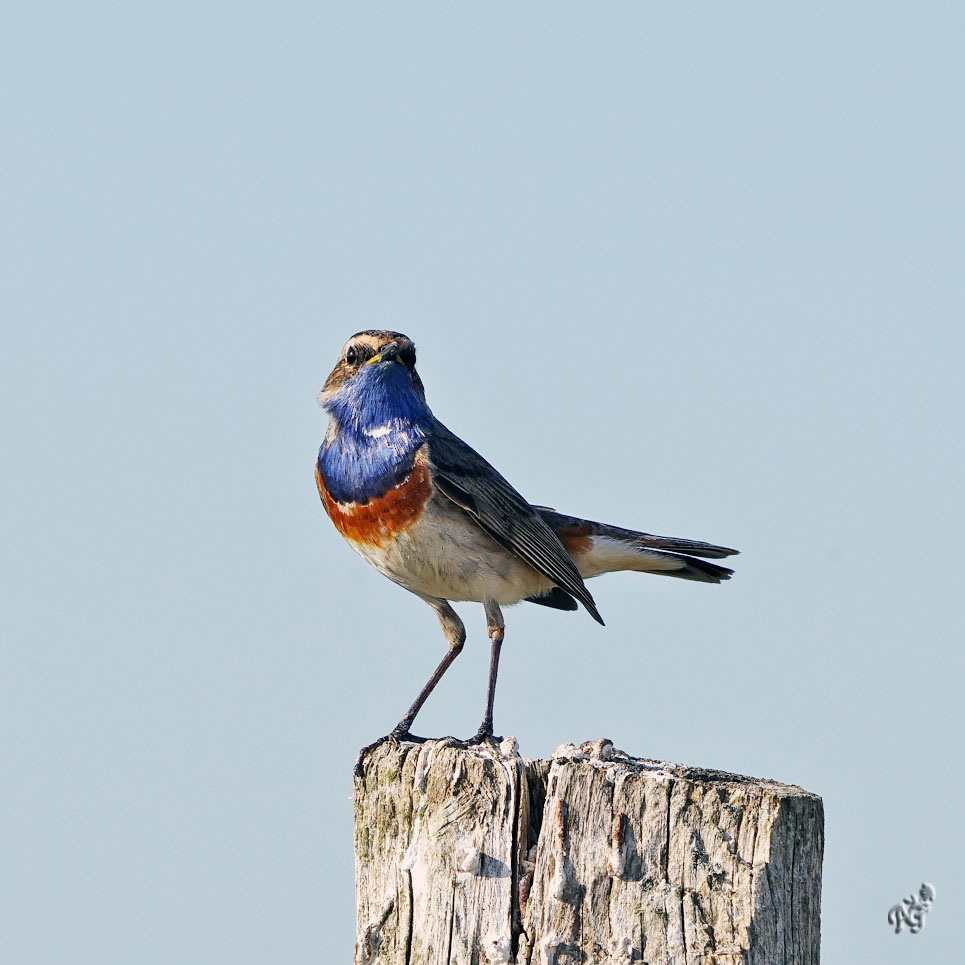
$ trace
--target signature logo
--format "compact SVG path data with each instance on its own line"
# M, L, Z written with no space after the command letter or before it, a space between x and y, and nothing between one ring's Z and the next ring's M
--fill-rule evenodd
M907 897L891 908L888 914L888 923L895 926L895 934L899 933L906 924L912 934L916 934L924 927L925 917L936 897L936 892L934 886L927 882L922 884L917 896L913 894Z

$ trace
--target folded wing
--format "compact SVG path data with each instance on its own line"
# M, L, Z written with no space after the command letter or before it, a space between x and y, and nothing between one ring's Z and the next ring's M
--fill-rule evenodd
M485 532L504 547L584 605L593 618L603 625L602 619L575 563L546 521L485 459L437 421L430 438L428 448L432 482L442 493L472 517Z

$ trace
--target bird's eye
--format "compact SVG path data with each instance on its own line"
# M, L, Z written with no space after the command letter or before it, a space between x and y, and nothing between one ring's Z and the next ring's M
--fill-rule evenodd
M345 358L346 363L350 365L355 365L358 361L358 354L357 350L354 346L350 346L346 351Z

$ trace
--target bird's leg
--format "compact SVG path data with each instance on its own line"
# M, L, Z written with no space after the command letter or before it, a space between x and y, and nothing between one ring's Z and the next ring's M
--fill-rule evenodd
M486 707L485 714L476 735L467 742L471 745L498 740L493 735L493 707L500 652L504 637L504 630L505 626L501 610L495 602L489 601L485 606L488 628L488 633L491 640L491 658Z
M361 749L355 763L355 775L362 778L364 758L367 754L382 744L390 741L396 743L404 741L423 743L428 739L411 734L410 727L427 699L449 667L462 650L466 639L465 627L460 618L445 600L428 600L436 613L449 646L449 650L401 720L391 732Z

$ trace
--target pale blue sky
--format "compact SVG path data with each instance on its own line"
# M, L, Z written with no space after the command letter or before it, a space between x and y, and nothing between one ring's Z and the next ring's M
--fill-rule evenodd
M962 555L965 178L965 8L960 3L144 4L40 2L7 7L0 20L2 281L5 329L0 365L5 467L0 483L0 739L2 743L0 960L18 965L251 965L348 960L352 940L351 763L357 748L394 725L444 650L431 610L369 569L345 547L319 507L311 472L325 423L314 397L348 335L367 326L396 328L416 339L430 405L532 500L618 524L739 546L736 579L720 588L625 574L590 584L607 624L531 606L510 611L495 726L537 757L562 742L607 736L631 752L781 779L825 797L824 962L924 963L957 958L961 909ZM473 733L481 715L488 651L481 608L463 605L470 643L419 719L419 731ZM887 909L928 879L938 898L921 935L891 934Z

